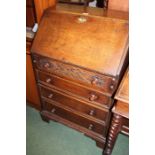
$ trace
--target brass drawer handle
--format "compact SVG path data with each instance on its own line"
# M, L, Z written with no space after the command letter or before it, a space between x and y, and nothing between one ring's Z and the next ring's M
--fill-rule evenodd
M113 90L114 89L114 85L110 85L110 89Z
M93 116L95 113L95 111L94 110L90 110L89 115Z
M94 129L93 128L93 125L91 123L88 128L90 130Z
M91 82L91 84L95 85L96 83L97 85L98 79L97 77L96 77L94 77Z
M56 109L54 108L52 108L51 112L54 113L55 113Z
M47 61L44 65L44 68L49 68L50 66L50 65Z
M48 98L52 99L53 95L54 94L50 94L49 93Z
M48 83L52 82L51 81L51 78L47 78L46 81Z
M83 16L79 16L81 17L78 17L77 22L79 23L83 23L87 22L87 17ZM85 14L87 15L86 12Z
M33 62L34 63L38 62L34 59Z
M93 94L91 94L91 96L89 98L90 101L93 101L97 99L99 97L97 95Z

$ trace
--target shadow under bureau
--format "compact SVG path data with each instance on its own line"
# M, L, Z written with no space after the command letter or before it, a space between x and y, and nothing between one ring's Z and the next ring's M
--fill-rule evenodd
M104 149L111 116L111 109L113 105L113 96L118 86L120 80L128 63L128 21L119 19L114 19L106 17L100 16L86 15L49 8L44 14L42 19L31 49L33 62L33 66L35 70L36 78L39 90L42 108L41 109L41 118L46 121L52 120L57 121L77 130L81 132L95 140L98 146ZM81 18L86 20L81 20Z

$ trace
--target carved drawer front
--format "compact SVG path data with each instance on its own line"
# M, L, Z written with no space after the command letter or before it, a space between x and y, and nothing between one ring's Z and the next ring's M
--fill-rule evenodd
M110 114L109 115L109 110L104 108L100 108L96 106L92 106L92 105L86 102L84 102L67 94L65 94L56 90L52 90L46 87L40 86L39 86L41 94L41 96L52 101L55 101L56 103L74 110L80 113L80 114L84 114L87 117L98 119L105 125L106 125L108 120L109 120Z
M53 103L50 103L46 101L43 101L43 110L59 116L60 117L69 121L77 124L87 129L99 134L103 136L105 136L106 131L106 127L101 124L91 120L87 118L77 114L78 113L73 112L70 110L66 108L62 107L59 106Z
M78 83L92 88L96 89L105 93L111 96L115 90L117 82L117 81L114 77L106 76L102 74L97 73L90 71L87 70L74 65L72 65L51 59L37 55L34 55L33 53L33 62L35 67L39 69L56 75L64 78Z
M93 104L100 104L98 105L106 108L110 108L112 104L113 100L105 95L95 91L79 85L74 83L67 80L65 80L59 77L45 73L38 71L37 72L38 82L50 87L56 87L57 89L60 88L62 90L72 93L73 95L77 95L87 101Z

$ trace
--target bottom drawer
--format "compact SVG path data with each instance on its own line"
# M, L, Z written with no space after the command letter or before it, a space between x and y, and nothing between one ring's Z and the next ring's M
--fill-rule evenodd
M122 123L121 132L127 135L129 135L129 119L124 117L122 119Z
M43 101L43 110L47 111L55 115L57 115L63 118L64 119L68 120L81 126L87 128L87 129L99 134L103 136L106 136L106 127L101 124L98 123L88 119L82 116L78 115L67 109L63 109L63 108L58 106L53 103L48 103L47 101Z

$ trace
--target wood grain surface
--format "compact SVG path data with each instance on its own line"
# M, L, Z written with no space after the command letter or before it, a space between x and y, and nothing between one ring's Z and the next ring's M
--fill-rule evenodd
M115 96L115 99L126 103L129 103L129 70L128 68L121 82L119 87Z
M38 92L36 82L34 73L33 69L31 56L30 53L31 42L26 42L26 99L29 103L32 106L40 110L41 108L41 106Z
M129 12L129 0L108 0L108 9L117 10L127 12Z
M79 23L78 19L82 14L76 14L67 12L50 10L44 14L44 18L40 24L40 27L34 41L31 51L34 53L40 54L49 57L65 62L75 64L87 68L109 75L117 76L119 73L119 68L122 68L125 57L127 53L128 45L128 21L108 18L100 17L102 18L90 16L86 16L87 20L85 23Z

